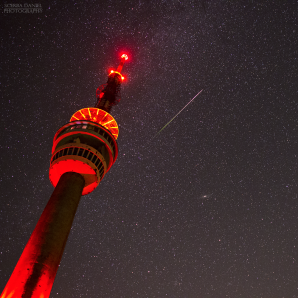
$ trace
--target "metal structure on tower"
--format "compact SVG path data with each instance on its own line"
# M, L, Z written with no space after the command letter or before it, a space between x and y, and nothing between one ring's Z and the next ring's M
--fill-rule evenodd
M110 112L112 106L118 104L121 98L121 84L124 79L124 78L121 74L122 69L125 61L128 60L128 56L124 53L121 57L121 61L116 71L112 70L109 75L107 83L100 86L96 91L97 102L96 107L103 110L107 112Z
M119 132L117 122L109 113L112 106L118 103L120 99L120 88L124 77L120 74L124 63L128 58L124 53L117 70L110 73L106 84L97 89L96 94L98 102L95 107L84 108L73 114L69 122L61 127L57 132L54 138L50 163L49 178L55 188L15 268L2 293L0 298L49 298L52 287L73 221L81 196L91 193L95 189L117 159L118 153L117 137Z

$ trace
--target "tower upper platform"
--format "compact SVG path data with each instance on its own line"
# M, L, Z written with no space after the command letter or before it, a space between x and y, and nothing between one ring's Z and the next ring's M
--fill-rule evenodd
M116 139L118 138L119 130L118 125L115 119L107 112L103 110L96 108L84 108L74 113L70 120L71 121L82 120L86 120L94 122L99 124L103 126L110 131L115 138Z

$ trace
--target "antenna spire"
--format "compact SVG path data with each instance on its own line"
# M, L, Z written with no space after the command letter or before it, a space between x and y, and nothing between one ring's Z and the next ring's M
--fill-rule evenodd
M119 66L118 65L116 72L115 70L111 70L110 74L109 74L107 83L100 86L96 91L97 103L95 107L110 113L112 106L113 106L119 103L121 98L121 84L124 79L124 75L123 77L121 73L123 67L126 60L128 60L128 56L124 53L121 57L121 60Z

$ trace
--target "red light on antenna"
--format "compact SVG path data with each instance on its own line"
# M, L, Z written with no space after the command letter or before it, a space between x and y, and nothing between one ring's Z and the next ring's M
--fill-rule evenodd
M124 54L121 56L121 58L125 58L125 60L128 60L128 55Z

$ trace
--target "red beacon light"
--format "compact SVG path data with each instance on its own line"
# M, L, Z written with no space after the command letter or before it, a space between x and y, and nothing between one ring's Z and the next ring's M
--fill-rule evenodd
M111 70L110 74L109 75L109 76L113 74L117 74L122 78L120 79L124 80L124 78L121 74L121 73L117 71Z
M120 75L122 80L122 81L125 79L124 75L123 77L121 73L117 71L111 70L109 75L116 74Z
M124 54L122 54L121 57L121 61L116 71L118 73L121 75L122 80L123 80L122 75L119 73L121 73L123 66L126 60L128 60L128 55Z

